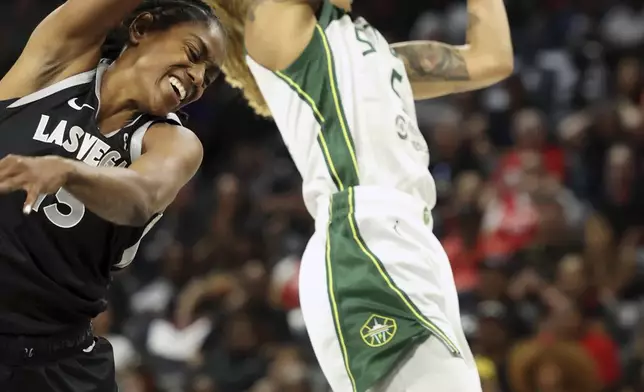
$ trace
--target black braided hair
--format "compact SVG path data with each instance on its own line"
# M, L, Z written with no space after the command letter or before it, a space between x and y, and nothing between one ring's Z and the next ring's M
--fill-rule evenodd
M148 28L153 31L164 30L178 24L189 22L202 22L207 23L212 22L219 23L212 8L202 0L144 0L140 6L127 17L123 20L121 24L108 35L102 47L102 57L111 60L115 60L120 54L129 41L129 28L133 21L142 13L149 13L154 20Z

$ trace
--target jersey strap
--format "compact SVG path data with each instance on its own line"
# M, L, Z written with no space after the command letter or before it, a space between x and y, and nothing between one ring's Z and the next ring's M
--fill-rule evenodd
M320 127L317 139L325 160L331 177L339 191L343 191L349 187L359 185L359 168L355 146L341 97L336 71L336 64L332 50L324 28L321 23L329 23L330 19L347 15L326 2L321 12L320 23L317 24L310 42L301 55L293 64L283 71L278 71L274 74L285 82L310 108Z
M7 106L7 109L13 109L35 102L72 87L92 82L96 73L96 69L72 76L26 96L16 100Z
M130 142L130 147L131 161L133 162L140 157L142 153L143 141L145 134L150 128L153 125L157 123L167 123L179 126L183 126L178 116L173 113L169 113L166 118L159 118L147 121L133 132ZM120 261L113 265L112 269L119 270L125 268L131 264L135 258L143 238L154 226L162 217L163 213L157 213L145 227L137 242L123 251Z
M154 124L161 123L166 123L179 126L182 126L182 123L179 118L175 113L169 113L166 118L160 118L152 119L146 122L135 130L132 134L130 141L129 151L130 151L131 162L133 162L137 159L142 155L143 145L143 140L146 133Z
M160 214L155 215L146 226L138 241L133 245L126 249L122 254L120 261L113 265L112 269L119 270L125 268L131 264L135 258L141 243L146 234L151 230L158 221L162 218L163 214L159 213Z

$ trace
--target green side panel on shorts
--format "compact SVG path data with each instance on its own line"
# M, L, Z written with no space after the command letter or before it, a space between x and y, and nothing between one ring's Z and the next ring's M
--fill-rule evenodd
M274 73L279 77L311 108L321 129L317 137L318 142L333 182L340 191L359 184L359 172L355 148L342 103L335 70L335 65L331 48L322 26L317 24L312 39L299 58L287 69ZM335 11L325 11L329 8L324 8L322 12L324 19L326 13Z
M340 192L333 196L328 234L326 265L330 299L336 323L336 327L349 377L354 385L354 392L364 392L389 375L393 368L416 346L428 338L431 334L406 307L399 297L388 286L377 267L365 254L358 241L363 241L355 236L355 221L349 199L353 192Z

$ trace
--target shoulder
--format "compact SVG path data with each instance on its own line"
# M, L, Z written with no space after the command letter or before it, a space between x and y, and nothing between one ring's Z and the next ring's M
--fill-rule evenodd
M143 153L147 152L153 149L162 149L168 151L174 151L179 154L188 153L191 155L198 154L200 157L203 153L203 147L198 137L188 128L180 124L168 122L155 122L150 126L143 139Z

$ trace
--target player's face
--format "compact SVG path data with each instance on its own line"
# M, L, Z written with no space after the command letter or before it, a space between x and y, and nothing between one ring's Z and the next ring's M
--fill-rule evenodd
M208 85L212 83L219 73L219 66L223 61L225 50L224 34L216 24L194 23L183 23L165 30L146 33L139 40L137 45L131 48L136 51L136 59L134 66L137 77L136 86L131 86L137 90L131 92L136 99L139 109L148 113L162 116L179 109L199 99Z

